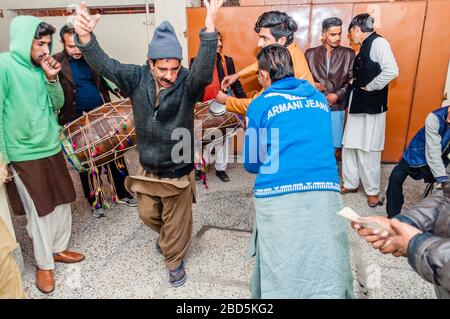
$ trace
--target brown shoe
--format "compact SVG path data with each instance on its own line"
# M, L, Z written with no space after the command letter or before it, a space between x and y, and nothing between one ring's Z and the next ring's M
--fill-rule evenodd
M85 256L83 254L75 252L65 250L65 251L58 253L54 254L54 262L71 263L76 263L84 260L85 258Z
M368 201L368 205L371 207L375 207L379 205L380 201L379 202L379 197L376 195L368 195L367 197Z
M349 189L345 188L342 184L341 189L341 194L354 193L358 192L357 191L357 189Z
M43 293L48 294L54 291L55 286L55 282L53 274L53 270L43 270L39 268L37 268L36 273L36 287Z

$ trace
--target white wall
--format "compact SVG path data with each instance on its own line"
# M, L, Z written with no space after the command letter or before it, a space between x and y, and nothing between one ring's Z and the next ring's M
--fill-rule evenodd
M147 36L146 14L120 15L107 15L103 16L95 32L101 44L108 54L122 62L141 64L145 62L148 44L152 37L155 27L164 20L170 21L173 25L177 33L178 38L183 48L183 55L185 58L182 64L187 65L187 43L183 33L186 29L186 0L148 0L148 3L155 5L155 14L149 14L149 33ZM7 9L32 8L54 8L65 7L71 4L80 4L82 0L0 0L0 7L8 14ZM108 6L145 5L146 0L91 0L86 3L92 6ZM9 51L9 26L12 16L8 16L0 20L0 52ZM66 17L45 17L44 20L52 24L59 30L66 20ZM58 52L61 48L58 42L55 46L54 52Z
M35 8L54 8L65 7L71 4L80 4L83 0L0 0L0 8L16 9ZM146 2L143 0L85 0L88 5L95 6L102 6L137 5L141 5ZM149 0L149 3L152 4L154 0Z
M147 48L149 39L154 29L154 14L149 14L149 27L150 35L147 34L146 14L134 14L132 15L106 15L102 17L97 27L95 32L102 46L108 54L121 62L139 64L143 64L146 59ZM6 11L11 9L40 8L53 8L66 7L72 4L80 4L82 0L0 0L0 6L6 14L6 18L0 19L0 52L9 51L9 26L12 18L11 12ZM110 6L145 5L146 0L91 0L86 2L92 6ZM67 17L44 17L43 20L53 25L57 28L58 32L62 26L67 21ZM57 34L54 38L55 43L54 54L62 49L59 41L59 37ZM153 0L148 0L148 4L153 4Z
M189 1L183 0L154 0L155 16L155 26L158 26L162 21L167 20L173 25L177 34L178 39L183 49L183 65L188 67L188 63L187 59L188 55L187 46L187 41L184 36L184 32L187 28L186 17L186 3Z
M145 24L146 18L146 14L135 14L131 15L106 15L102 17L95 31L94 31L103 49L112 57L120 61L125 63L144 64L146 60L146 56L148 43L147 36L147 28ZM59 39L59 29L66 23L67 17L46 17L42 19L51 24L58 30L54 37L54 46L53 53L59 52L62 48ZM0 28L1 32L0 47L0 52L9 50L9 32L7 32L11 19L0 19ZM150 15L150 20L154 19L153 15ZM153 25L151 25L151 31L153 34Z

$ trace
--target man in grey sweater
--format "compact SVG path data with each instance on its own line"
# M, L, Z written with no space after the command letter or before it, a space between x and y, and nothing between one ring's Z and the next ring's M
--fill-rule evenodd
M90 16L84 1L74 21L74 25L77 35L75 42L92 69L113 82L131 98L133 109L140 165L137 175L128 177L125 183L128 190L137 193L139 215L144 223L159 234L156 249L163 254L169 271L170 284L175 287L183 285L186 280L183 260L191 237L192 227L192 203L195 198L194 159L194 105L201 97L205 88L212 80L216 54L218 34L215 29L216 18L224 0L204 1L207 8L205 28L200 34L201 45L196 59L190 70L181 66L182 50L171 23L165 21L158 26L149 45L147 64L142 66L121 63L111 58L103 51L92 32L101 15Z

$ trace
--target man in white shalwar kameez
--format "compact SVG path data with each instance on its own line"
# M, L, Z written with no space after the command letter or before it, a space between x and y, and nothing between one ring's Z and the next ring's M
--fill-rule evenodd
M368 198L368 205L375 208L379 203L381 160L381 153L384 148L388 89L388 84L399 75L397 64L389 43L373 30L374 20L369 14L361 14L354 17L348 29L353 42L361 44L361 49L355 59L353 72L354 76L349 97L348 109L348 116L343 138L343 149L342 160L343 180L342 193L356 192L361 180L365 192Z

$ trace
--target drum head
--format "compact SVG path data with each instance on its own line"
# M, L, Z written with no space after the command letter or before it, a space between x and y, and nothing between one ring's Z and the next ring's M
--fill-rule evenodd
M209 109L210 113L214 116L220 116L224 115L227 111L225 105L220 103L216 101L212 101L209 107Z

